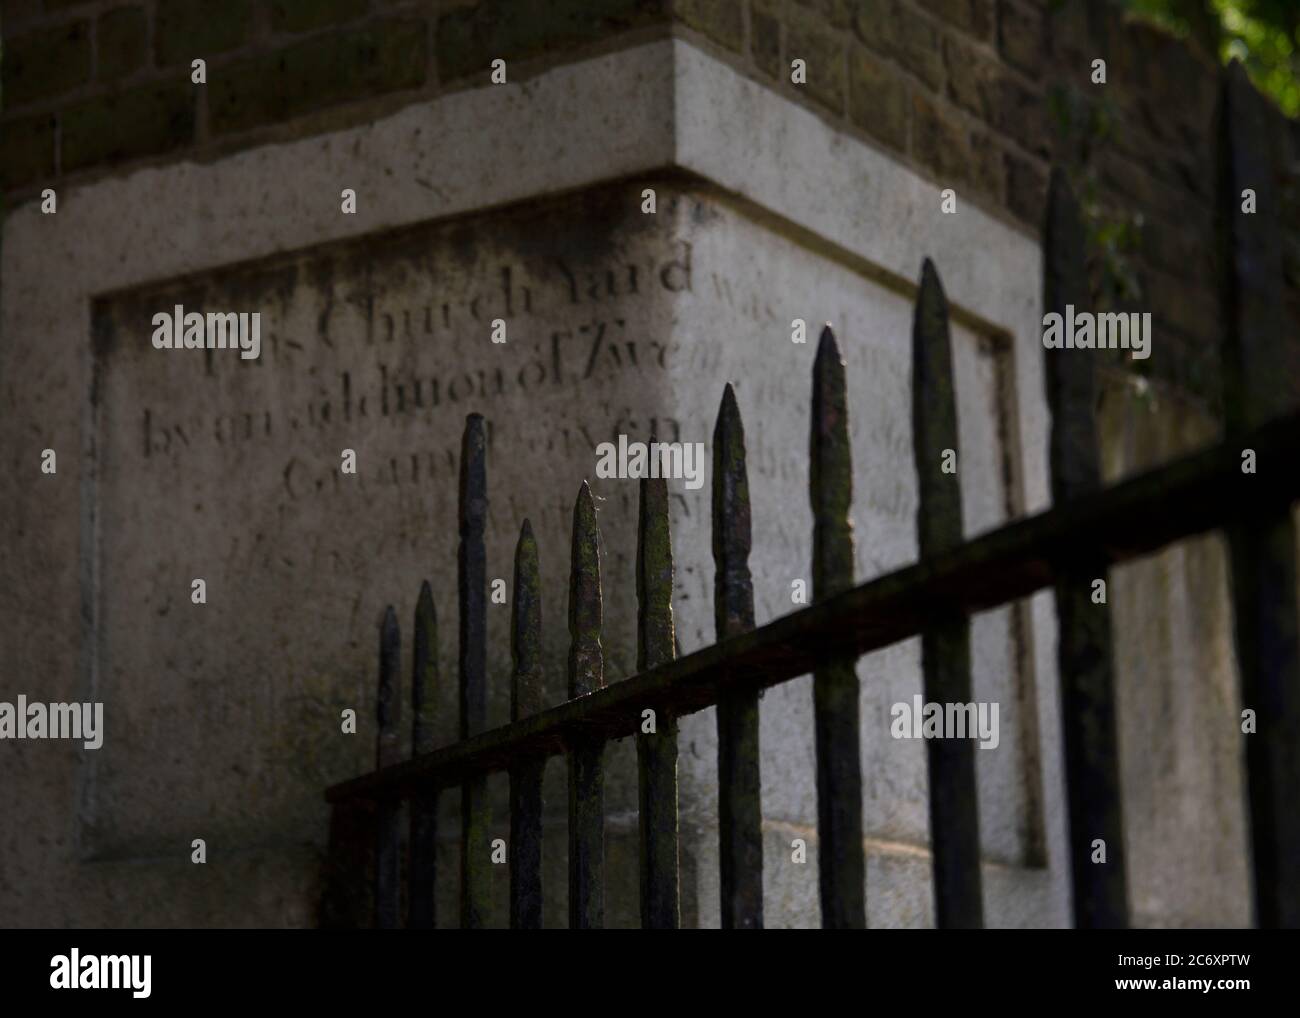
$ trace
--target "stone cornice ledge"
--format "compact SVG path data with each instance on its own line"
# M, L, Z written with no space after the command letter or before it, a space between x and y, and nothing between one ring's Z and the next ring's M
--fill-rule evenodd
M61 195L58 217L41 217L34 201L12 211L6 225L4 279L18 285L28 244L58 248L65 275L84 292L99 293L174 275L676 166L704 177L901 280L916 280L922 254L937 258L950 299L965 313L1005 329L1030 308L1006 306L1008 295L1029 296L1025 283L1040 278L1039 249L1029 238L958 197L958 215L941 215L937 185L681 39L670 38L558 67L517 85L482 87L411 106L368 125L244 151L213 162L168 164L72 187ZM358 190L358 215L341 215L339 193L344 186Z

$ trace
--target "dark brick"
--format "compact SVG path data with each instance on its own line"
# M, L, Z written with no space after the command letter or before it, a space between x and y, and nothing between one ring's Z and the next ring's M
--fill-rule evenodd
M127 7L113 10L101 16L97 23L97 74L101 79L110 80L126 76L143 66L146 58L146 40L147 26L144 9L137 7Z
M40 12L32 0L0 0L0 24L3 28L5 35L21 34L32 23L38 20Z
M1046 170L1037 164L1014 153L1005 153L1006 191L1006 205L1013 215L1036 230L1042 230L1044 223L1048 177Z
M190 64L193 60L238 48L248 40L251 27L251 10L249 0L160 0L155 18L155 52L158 65Z
M672 14L685 25L700 32L721 45L740 52L743 46L743 4L730 0L676 0Z
M1146 263L1167 272L1182 276L1192 282L1212 285L1215 275L1215 253L1213 245L1206 243L1203 224L1169 221L1147 215L1141 231L1141 255Z
M995 103L994 126L1018 142L1029 152L1046 157L1050 150L1046 109L1042 94L1026 87L1008 76L1003 76L996 84L997 97Z
M934 102L918 91L912 91L912 124L911 141L912 155L920 164L933 172L945 187L965 182L971 156L965 127L956 111Z
M998 62L986 56L975 47L950 36L945 40L944 51L948 75L948 94L958 105L991 124L996 120L996 108L999 96L998 83L1005 73Z
M65 93L89 81L91 66L90 23L82 20L49 29L39 30L18 38L5 40L3 59L3 96L6 106L19 105Z
M1048 43L1045 32L1046 22L1042 11L1024 4L1002 0L999 28L999 50L1006 62L1036 79L1040 77L1044 68Z
M1175 222L1190 214L1195 215L1193 207L1185 194L1161 181L1144 165L1121 156L1112 150L1099 153L1097 164L1101 172L1101 182L1106 192L1121 199L1126 207L1142 212L1145 217L1160 216Z
M367 12L370 0L274 0L271 9L271 28L278 32L297 32L319 28L358 18Z
M515 0L485 0L475 6L448 12L438 20L435 46L440 80L444 82L488 72L492 59L522 60L602 40L617 32L667 20L669 0L555 0L546 4L519 5ZM734 8L735 48L741 47L740 6L720 3L717 10L701 23L713 24L715 19L728 17L728 9Z
M853 0L797 0L802 6L814 12L829 23L832 27L840 29L849 27L854 17L854 8L859 5Z
M852 123L886 144L902 152L907 150L908 104L906 84L896 70L880 61L862 47L852 47L849 56L850 98L849 113Z
M19 120L6 120L1 127L4 143L0 148L0 187L7 191L54 176L54 143L53 116L46 115Z
M991 41L994 22L993 0L918 0L923 7L981 41Z
M1075 72L1086 74L1093 58L1099 55L1099 48L1091 38L1089 12L1096 6L1078 2L1047 5L1045 31L1049 44L1049 53L1054 66L1081 70Z
M161 154L180 149L192 143L194 135L194 94L189 78L178 81L158 83L96 98L72 107L61 114L62 170L71 171L95 165L110 164L144 156Z
M843 39L839 34L803 24L787 26L786 47L786 80L789 80L789 63L798 57L806 61L807 78L806 85L794 87L804 89L820 103L840 113L844 112L845 96L845 60Z
M751 48L754 61L760 70L775 78L783 78L783 66L780 49L780 23L774 15L756 7L751 10Z
M1176 276L1153 269L1143 272L1144 310L1149 310L1161 321L1184 333L1212 343L1221 335L1220 326L1222 314L1217 295ZM1154 329L1152 358L1162 355L1160 329Z
M992 136L985 132L977 131L972 133L970 141L971 159L968 165L967 181L974 191L1001 206L1004 202L1005 183L1007 172L1003 159L1003 154L994 141Z
M895 0L856 0L854 13L853 28L858 38L882 55L894 56L894 50L899 44L899 33L898 29L900 18L898 5Z
M255 57L226 68L210 85L209 120L214 133L228 133L284 120L328 105L421 86L426 80L427 49L425 23L415 20L397 20L370 25L358 30L311 38L288 48Z
M907 68L915 74L930 88L937 93L942 94L945 74L941 49L941 38L939 32L927 19L907 8L899 7L898 36L898 49L896 55Z

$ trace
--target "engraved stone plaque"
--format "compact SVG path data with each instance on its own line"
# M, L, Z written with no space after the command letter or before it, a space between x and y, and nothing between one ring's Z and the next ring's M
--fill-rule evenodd
M88 507L98 537L94 576L97 689L112 719L113 736L92 759L83 837L99 857L148 857L200 836L217 845L318 841L327 824L322 789L373 765L378 617L391 602L404 629L402 733L409 732L409 631L420 580L430 579L438 611L442 678L440 743L456 739L456 515L460 437L467 413L483 413L488 423L488 577L510 580L515 539L527 516L540 544L548 701L564 699L569 535L573 500L584 477L596 494L603 547L605 681L616 682L635 671L636 481L595 477L597 443L660 439L709 444L723 384L733 381L746 427L754 525L752 567L759 624L792 610L791 581L810 581L811 519L807 495L810 370L822 321L832 322L848 367L858 581L914 560L916 485L910 434L911 295L713 192L678 180L659 181L657 214L641 214L638 182L324 246L104 297L95 305L97 441ZM1019 623L1012 608L974 620L974 698L1001 703L1000 747L977 755L985 855L1014 866L1034 862L1041 840L1031 679L1022 674ZM927 839L925 744L889 738L889 707L921 691L918 641L910 641L861 660L864 818L869 839L918 847ZM954 324L966 528L973 533L999 525L1018 505L1008 355L1000 339ZM804 678L769 692L762 703L764 813L777 847L816 823L811 684ZM716 743L712 710L683 720L680 741L684 922L716 923ZM680 653L713 642L709 470L698 490L670 480ZM636 923L635 768L630 739L609 749L611 924ZM250 361L229 350L154 350L150 318L177 305L199 312L261 312L262 356ZM770 925L816 923L816 865L795 876L776 864L768 868ZM489 604L489 725L509 720L509 605ZM550 796L561 860L548 877L548 920L563 917L563 798ZM915 872L899 869L912 897L888 921L923 923L929 906ZM341 733L343 709L357 710L358 734ZM808 343L791 342L792 319L808 322ZM193 579L206 581L207 603L191 603ZM347 449L356 452L357 474L339 470ZM493 320L505 321L506 343L491 342Z

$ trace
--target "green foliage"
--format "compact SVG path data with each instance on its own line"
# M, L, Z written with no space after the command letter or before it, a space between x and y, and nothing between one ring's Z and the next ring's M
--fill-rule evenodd
M1290 116L1300 115L1300 0L1120 0L1122 5L1137 14L1162 25L1181 37L1189 38L1224 62L1240 58L1256 87L1272 98L1283 112Z
M1058 158L1078 201L1087 239L1090 284L1102 310L1120 309L1140 299L1142 295L1134 259L1141 248L1142 214L1116 207L1106 201L1094 158L1112 136L1116 115L1108 95L1093 90L1086 93L1072 86L1050 88L1047 98L1050 119L1058 138ZM1147 362L1136 362L1138 371Z

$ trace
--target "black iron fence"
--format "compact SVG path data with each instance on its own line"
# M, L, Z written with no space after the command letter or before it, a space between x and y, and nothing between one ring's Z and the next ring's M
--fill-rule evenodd
M1223 529L1229 539L1242 703L1258 714L1246 751L1256 921L1262 926L1300 926L1300 648L1293 502L1300 498L1300 419L1275 368L1283 334L1280 246L1268 219L1233 215L1241 188L1271 189L1253 125L1258 98L1235 69L1225 83L1224 176L1229 322L1224 358L1228 438L1215 447L1103 490L1095 429L1095 351L1046 351L1053 509L965 541L958 476L940 469L944 451L959 449L947 304L935 266L924 264L913 326L914 449L919 486L919 562L855 587L851 525L851 467L844 365L829 327L822 333L812 372L810 494L813 518L813 604L756 629L750 573L750 506L741 411L730 385L724 390L713 438L712 520L717 644L675 660L671 598L673 570L665 480L641 479L637 558L638 674L606 686L600 640L602 601L595 508L585 482L574 506L569 605L568 703L543 710L537 545L526 520L517 541L512 606L512 723L486 732L485 435L482 417L469 416L462 446L459 516L459 743L432 749L429 718L436 667L436 624L427 583L414 616L413 758L397 760L398 624L390 607L381 631L378 769L327 790L335 810L334 845L344 837L343 810L360 810L373 844L373 908L378 927L400 926L402 801L409 802L408 925L433 926L435 807L441 789L462 788L461 926L483 925L489 897L486 776L504 770L510 777L510 920L518 928L541 926L541 771L548 756L567 755L569 791L568 899L571 928L600 927L604 913L603 747L610 740L635 735L639 743L641 917L645 927L675 927L679 922L676 718L712 705L717 707L721 913L725 928L757 928L763 923L758 694L765 688L812 672L814 688L821 915L827 928L866 925L857 657L920 634L925 700L942 703L971 701L969 616L1052 586L1055 593L1073 916L1079 927L1124 927L1128 917L1109 608L1090 596L1107 569L1206 530ZM931 739L927 740L935 915L938 926L981 926L983 917L974 746L968 739ZM1045 243L1045 308L1089 306L1079 211L1060 174L1052 175ZM360 876L336 858L331 880L355 882ZM1104 865L1091 862L1091 844L1100 837L1108 848ZM656 733L640 732L646 709L656 711ZM1255 472L1242 471L1245 449L1254 452Z

